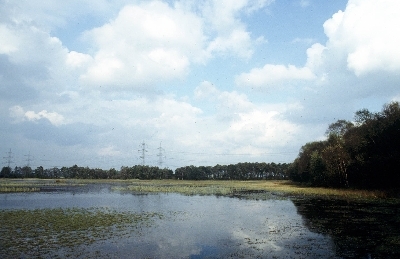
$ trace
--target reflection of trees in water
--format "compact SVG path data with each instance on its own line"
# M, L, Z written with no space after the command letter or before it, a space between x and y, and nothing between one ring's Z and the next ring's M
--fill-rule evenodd
M312 231L324 234L329 234L334 241L338 255L345 258L400 258L400 207L398 203L382 202L350 202L343 200L311 199L295 199L293 202L297 208L298 213L303 217L306 226Z

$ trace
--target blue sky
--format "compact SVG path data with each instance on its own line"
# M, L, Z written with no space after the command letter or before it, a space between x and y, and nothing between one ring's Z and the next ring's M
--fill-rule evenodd
M0 118L0 151L3 155L3 166L8 162L8 150L12 151L12 166L29 164L34 168L41 165L45 168L78 165L108 169L141 164L141 142L146 142L146 165L159 165L159 149L162 145L162 166L172 168L188 165L209 165L245 162L291 162L296 157L301 146L308 142L323 139L327 126L339 119L352 120L354 112L363 108L378 112L384 103L400 100L400 38L398 34L400 2L395 0L379 1L368 0L330 1L305 0L159 1L122 0L46 1L0 1Z

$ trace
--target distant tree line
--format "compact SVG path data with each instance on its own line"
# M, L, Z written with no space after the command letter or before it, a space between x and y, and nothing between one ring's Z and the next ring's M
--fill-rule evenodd
M41 166L34 169L28 166L22 167L16 167L13 169L4 166L0 173L0 178L38 178L55 179L59 178L94 179L171 179L202 180L212 179L221 180L248 180L271 179L288 179L287 170L290 164L260 163L237 163L239 164L208 166L187 166L175 169L175 174L171 169L152 166L137 165L130 167L124 166L118 171L113 168L106 170L96 168L82 167L75 165L71 167L53 168L45 169Z
M225 165L205 166L188 166L177 168L175 171L175 176L177 179L192 180L251 180L274 179L287 179L288 177L287 170L290 164L282 163L284 164L266 163L240 163L236 164Z
M41 166L40 166L33 170L30 166L20 167L15 167L13 170L9 167L3 167L0 173L0 178L38 178L55 179L59 178L92 179L170 179L173 175L173 171L166 168L162 169L157 167L137 165L130 167L121 167L120 172L113 168L106 170L97 168L81 167L75 165L71 167L53 168L45 169Z
M385 104L381 112L373 113L365 109L360 110L355 113L354 122L343 120L339 120L329 126L326 132L327 139L322 141L317 141L308 143L301 147L298 156L289 168L289 175L292 180L305 183L316 186L343 187L374 189L400 188L400 106L398 102L393 102L388 104Z

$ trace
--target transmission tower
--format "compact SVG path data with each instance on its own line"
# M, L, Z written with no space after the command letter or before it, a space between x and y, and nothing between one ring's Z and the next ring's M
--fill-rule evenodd
M23 155L28 158L26 159L27 163L27 167L30 167L30 162L34 159L31 159L32 155L31 157L30 153L29 151L28 155Z
M140 157L142 160L142 165L145 165L145 153L147 152L146 147L146 145L144 141L143 141L140 146L142 148L137 151L141 152L141 156Z
M7 156L2 158L5 159L6 159L7 163L6 161L7 167L9 167L9 169L12 162L13 164L12 157L13 159L12 155L11 148L10 148L9 152L5 153L7 154Z
M165 155L163 155L163 152L165 152L165 149L162 148L161 143L160 141L160 147L158 148L159 152L157 155L158 157L158 164L160 168L162 168L163 160L164 157L165 159Z

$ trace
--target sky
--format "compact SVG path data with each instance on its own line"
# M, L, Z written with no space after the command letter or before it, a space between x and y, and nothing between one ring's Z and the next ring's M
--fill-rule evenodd
M141 164L174 168L190 165L201 166L245 162L290 163L295 159L302 145L308 142L324 139L328 125L340 119L352 120L356 111L365 108L377 113L386 102L400 101L400 0L348 0L323 1L315 0L184 0L180 1L100 0L45 1L39 0L0 1L0 151L3 165L52 168L75 165L106 169Z

